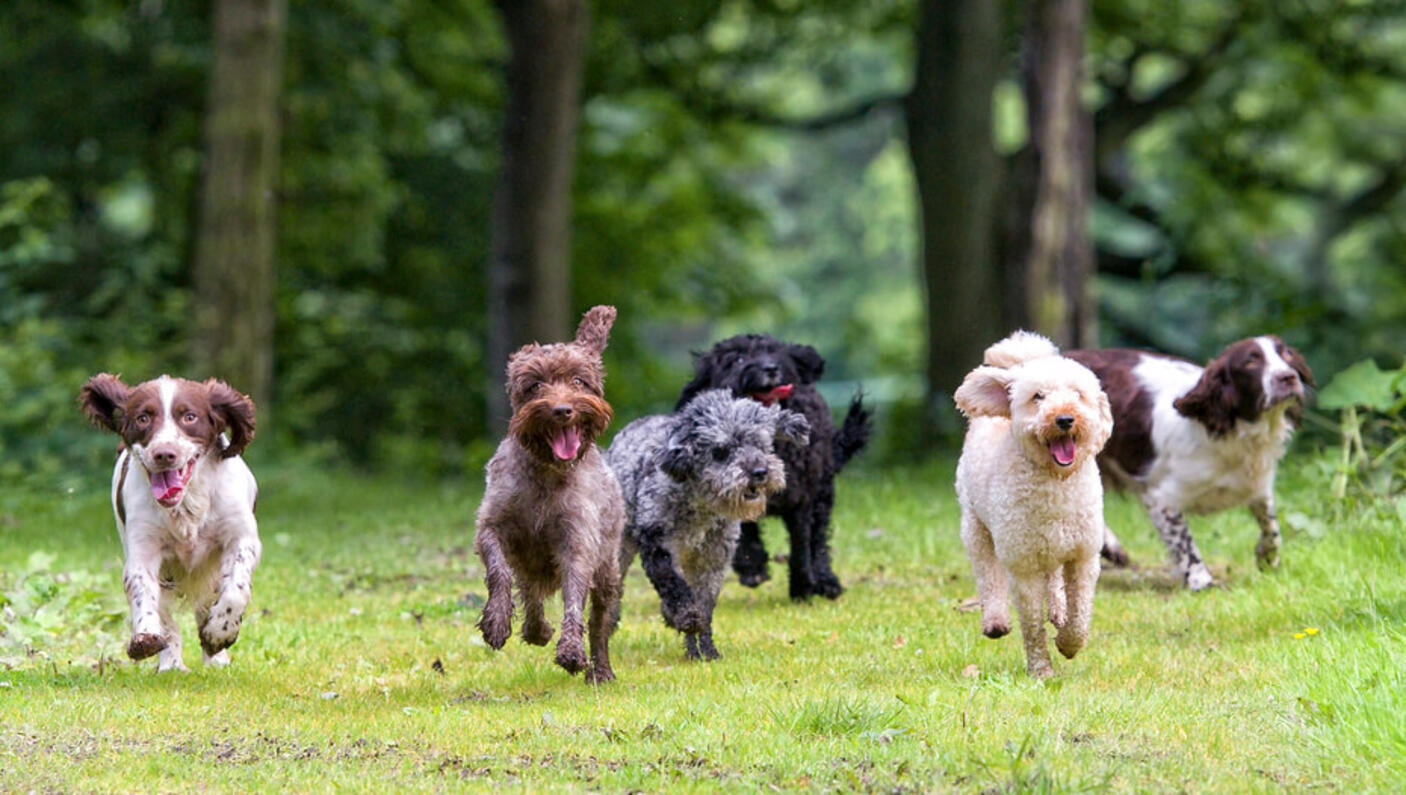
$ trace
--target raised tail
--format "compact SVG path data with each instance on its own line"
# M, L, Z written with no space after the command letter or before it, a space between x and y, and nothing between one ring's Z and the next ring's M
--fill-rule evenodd
M866 445L872 432L872 411L863 405L863 393L857 392L852 399L848 412L842 425L834 439L834 452L836 472L842 470L846 463Z

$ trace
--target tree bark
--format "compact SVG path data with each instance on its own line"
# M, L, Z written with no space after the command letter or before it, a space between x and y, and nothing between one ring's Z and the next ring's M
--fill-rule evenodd
M926 366L928 407L934 420L941 415L942 404L970 369L980 363L984 348L1005 334L1001 308L1001 277L993 257L995 199L1000 179L1000 164L992 144L991 103L999 65L999 3L983 0L923 0L918 34L916 76L905 106L909 144L921 210L922 266L926 296L928 349Z
M1029 253L1024 259L1023 276L1027 323L1065 348L1097 345L1096 309L1091 291L1094 257L1088 224L1093 185L1092 115L1081 102L1082 70L1087 23L1086 0L1034 0L1026 35L1025 78L1029 126L1035 157L1030 162L1038 173L1029 220Z
M278 112L287 0L219 0L214 9L214 53L205 129L205 161L192 274L194 288L192 366L195 377L218 377L252 396L262 411L267 411L272 391L273 373L276 214L274 193L278 169L280 132Z
M494 386L490 391L490 420L496 428L505 426L509 408L502 388L506 358L520 345L534 341L546 342L566 340L573 326L569 285L571 189L589 16L586 0L497 0L511 51L506 75L507 105L502 136L502 162L494 197L489 288L490 339L487 354Z

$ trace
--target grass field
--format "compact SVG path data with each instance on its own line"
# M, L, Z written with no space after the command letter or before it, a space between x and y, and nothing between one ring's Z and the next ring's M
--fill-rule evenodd
M839 601L794 605L786 599L783 566L757 591L727 584L716 620L721 662L685 664L679 638L659 620L657 599L636 565L627 584L623 622L611 646L619 682L595 689L551 665L551 652L512 640L501 653L488 650L473 627L484 592L481 566L471 550L472 517L480 484L420 484L259 465L264 561L255 576L254 603L228 669L203 669L190 618L185 618L188 675L155 675L153 662L127 662L119 548L106 503L106 473L95 470L67 494L9 491L0 495L0 590L10 602L0 654L0 791L387 791L515 786L533 790L608 790L1229 791L1328 790L1396 793L1406 787L1406 529L1395 504L1343 507L1327 500L1320 463L1302 454L1281 474L1279 491L1286 532L1283 569L1264 575L1253 568L1254 522L1245 511L1192 520L1199 541L1223 587L1192 595L1168 583L1152 529L1133 502L1112 498L1108 513L1143 570L1106 572L1097 595L1092 641L1075 661L1056 658L1057 678L1042 684L1027 677L1017 634L995 642L979 636L977 614L958 609L974 588L958 536L950 465L845 474L834 528L837 569L849 590ZM773 520L766 529L772 551L784 551L783 531Z

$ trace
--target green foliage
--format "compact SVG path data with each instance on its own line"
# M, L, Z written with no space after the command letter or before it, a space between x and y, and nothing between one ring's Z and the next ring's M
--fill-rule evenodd
M112 575L81 570L63 571L55 568L59 555L35 550L17 573L0 572L0 667L7 669L24 666L47 665L53 662L80 666L98 664L124 641L126 605L121 596L120 585Z
M1340 498L1347 496L1351 485L1354 498L1367 496L1396 497L1395 512L1406 521L1406 455L1406 364L1394 371L1382 371L1374 360L1363 360L1338 373L1318 394L1317 408L1340 411L1341 456L1333 480L1333 494Z

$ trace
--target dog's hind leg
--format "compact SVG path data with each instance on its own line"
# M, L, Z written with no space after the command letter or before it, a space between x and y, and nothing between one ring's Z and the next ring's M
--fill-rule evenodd
M996 556L989 529L967 511L963 511L961 523L961 536L970 559L977 587L982 619L981 632L989 638L1000 638L1010 632L1007 574Z
M520 598L524 606L524 617L520 635L525 643L538 646L545 646L550 640L554 631L552 626L546 621L543 604L546 595L524 583L519 592Z
M733 568L743 586L755 588L770 579L769 566L769 556L762 540L760 528L758 522L742 522L739 542L732 561Z
M488 597L478 624L485 642L493 649L501 649L510 635L513 610L511 570L505 558L496 532L491 526L480 525L475 536L475 546L485 566Z
M1067 619L1056 633L1056 646L1062 655L1072 659L1086 643L1091 625L1094 595L1100 568L1099 557L1091 554L1088 558L1070 561L1063 566L1063 576L1067 601Z
M618 622L620 608L622 579L617 566L602 566L596 573L590 595L591 609L588 629L590 650L590 665L585 677L588 683L597 684L615 680L609 657L609 640Z
M1103 527L1103 540L1100 555L1112 565L1120 568L1129 566L1131 562L1128 554L1109 526L1105 523Z
M843 592L843 587L832 569L829 543L830 525L834 499L833 486L823 487L812 503L812 513L810 523L810 531L812 592L829 599L837 599Z
M167 646L159 652L157 672L173 670L184 672L189 670L182 660L182 640L178 624L172 615L172 608L177 600L173 588L161 587L158 610Z
M783 515L783 519L787 527L790 545L790 552L788 561L789 595L792 600L800 601L808 599L812 594L816 593L812 567L813 563L812 546L813 530L812 526L813 516L809 503L802 503Z
M1054 672L1050 660L1045 632L1043 603L1047 590L1047 579L1043 574L1026 574L1013 576L1013 593L1021 626L1021 631L1029 674L1038 678L1051 677Z

